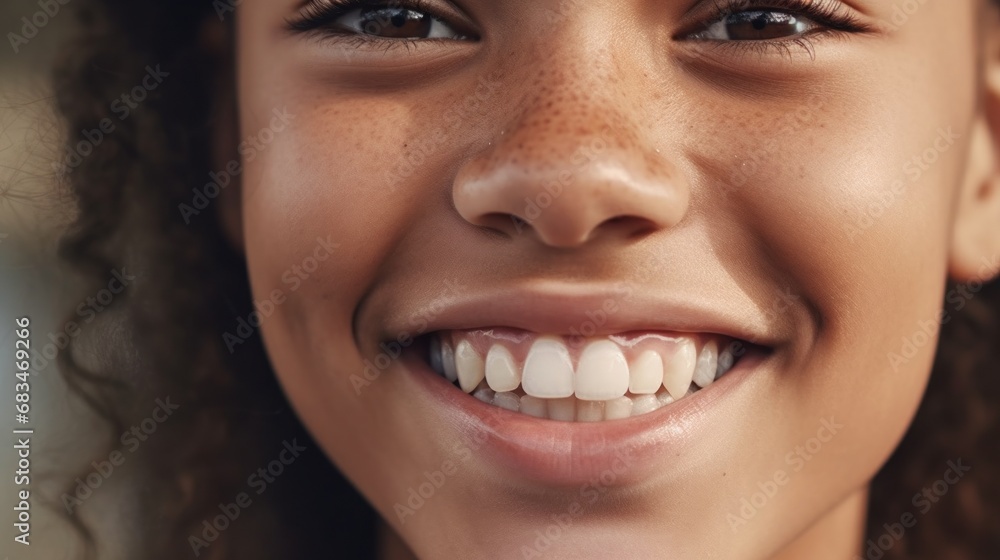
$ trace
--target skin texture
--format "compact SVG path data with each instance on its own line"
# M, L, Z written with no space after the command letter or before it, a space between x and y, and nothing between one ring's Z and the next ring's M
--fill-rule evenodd
M287 298L261 326L268 353L288 397L328 455L369 499L409 548L420 558L516 558L580 493L580 486L546 487L522 479L475 451L421 509L401 522L393 507L450 458L464 436L419 399L401 360L359 389L355 382L395 325L478 291L532 287L596 289L617 285L679 301L709 302L773 341L773 353L711 412L712 426L678 438L683 453L664 452L654 471L622 478L586 508L545 552L548 558L604 558L612 550L631 558L849 558L860 551L867 483L899 442L918 404L931 367L934 335L909 358L892 359L940 311L946 281L993 277L1000 248L995 132L996 74L992 34L978 29L982 7L971 2L928 2L892 29L893 2L878 0L843 2L870 31L812 36L810 50L795 45L757 50L699 44L677 37L710 16L712 2L631 0L574 2L465 0L461 5L480 42L428 43L390 48L291 34L282 25L297 14L298 2L245 0L237 14L237 124L242 137L269 127L274 108L295 116L245 167L240 190L226 190L221 205L232 239L246 254L256 301L279 289ZM758 512L734 524L742 504L782 470L789 478ZM315 253L318 237L338 245L302 282L288 283L288 273ZM788 460L831 419L842 427L807 460ZM555 180L564 188L536 217L526 207ZM420 164L400 167L406 156L420 152Z

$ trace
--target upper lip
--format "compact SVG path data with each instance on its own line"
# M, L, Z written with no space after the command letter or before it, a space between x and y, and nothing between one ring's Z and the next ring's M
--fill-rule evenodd
M629 283L595 284L537 281L524 286L483 289L454 290L416 308L394 309L384 324L386 340L404 335L414 337L437 331L501 327L515 328L543 334L597 336L647 331L722 335L770 348L778 347L788 340L789 327L771 319L752 305L734 305L714 301L710 298L681 298L668 292L646 290ZM414 327L413 317L424 317L419 323L420 332Z

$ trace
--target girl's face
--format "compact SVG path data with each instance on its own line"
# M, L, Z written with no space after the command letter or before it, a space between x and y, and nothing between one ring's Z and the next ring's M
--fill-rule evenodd
M996 77L979 86L982 7L970 1L464 0L374 2L244 0L236 17L240 145L242 227L230 232L245 248L258 314L243 320L260 325L272 364L298 413L328 454L420 558L607 558L758 558L787 554L836 532L841 548L823 548L840 559L859 548L866 486L901 438L920 400L930 369L938 328L980 285L944 297L947 275L966 281L997 269L996 241L982 235L996 202L988 113L980 102Z

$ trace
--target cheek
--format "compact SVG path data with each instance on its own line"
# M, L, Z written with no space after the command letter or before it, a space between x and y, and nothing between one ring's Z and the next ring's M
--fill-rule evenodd
M308 384L318 380L332 389L304 394L306 403L321 394L345 401L337 414L345 420L359 413L350 377L365 368L352 334L352 317L360 300L378 277L379 267L398 239L405 234L414 213L413 193L386 184L385 170L391 154L398 154L410 134L410 113L396 104L372 102L338 103L287 94L287 111L295 116L293 123L247 161L244 183L243 208L247 258L255 299L278 290L288 299L262 327L270 354L286 386ZM251 117L263 113L264 104L245 108L243 130L260 130L269 124ZM330 252L329 258L320 260L318 256Z
M257 130L268 125L251 117L263 113L278 98L295 117L292 127L280 134L247 165L245 219L249 236L260 231L259 245L246 244L266 262L287 258L287 248L299 246L321 233L342 241L336 272L322 282L325 295L356 302L377 278L376 270L388 260L387 256L417 228L442 217L435 212L451 206L448 187L458 164L455 154L483 141L487 108L491 91L478 86L466 91L430 90L400 101L385 96L360 94L331 94L326 83L304 85L294 91L271 91L266 84L248 84L245 103L255 107L244 110L243 130Z
M769 124L728 137L741 139L726 152L746 154L738 187L731 188L727 203L741 210L733 215L753 238L746 243L762 267L773 268L795 302L807 302L818 326L808 342L792 353L782 375L767 391L779 403L790 403L798 423L772 426L778 442L809 442L823 418L834 418L846 427L802 471L803 486L830 487L831 479L855 486L872 475L902 436L920 400L930 370L940 324L955 187L960 181L968 142L963 130L970 116L954 108L952 93L935 90L937 81L926 77L920 90L901 90L892 84L892 69L879 69L868 84L851 95L830 97L812 111L801 126L781 133ZM786 110L769 116L775 121L790 113ZM774 299L774 312L782 312L782 301Z
M374 111L380 115L378 124L352 117L353 106L317 108L293 104L291 110L297 112L296 125L270 146L248 169L248 198L244 202L248 218L248 227L268 232L269 241L261 251L267 250L272 257L282 257L289 247L301 246L301 237L310 238L317 234L330 235L343 242L337 273L330 288L343 295L357 292L351 287L377 262L396 232L405 230L406 197L385 184L384 167L389 154L395 152L405 141L407 113L392 106L367 106L359 109Z
M374 356L358 348L351 323L366 294L386 278L399 274L412 275L418 267L388 266L390 255L411 246L408 241L426 229L421 224L439 222L441 213L428 207L447 203L432 192L445 193L441 177L449 177L448 158L456 153L450 142L458 137L444 134L445 116L454 105L447 96L406 105L376 98L328 97L306 93L275 93L262 84L260 88L248 87L243 103L243 131L259 131L270 126L269 119L260 119L279 98L294 120L245 161L243 206L247 261L255 300L262 303L277 291L285 299L261 325L269 356L288 397L337 463L359 486L386 497L374 503L389 503L408 489L400 480L404 473L394 467L399 450L408 448L412 457L427 456L428 466L446 452L431 445L409 449L428 433L409 433L418 414L406 400L388 408L373 405L399 389ZM468 121L475 113L458 111ZM319 259L332 246L329 258ZM411 262L405 254L398 262Z

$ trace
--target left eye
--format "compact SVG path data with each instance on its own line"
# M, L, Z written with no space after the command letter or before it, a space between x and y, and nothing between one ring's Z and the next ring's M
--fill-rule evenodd
M339 16L333 21L334 25L349 33L391 39L464 39L465 37L445 22L427 13L411 9L386 6L368 8L354 9Z
M694 39L700 39L722 41L754 41L778 39L797 36L820 26L811 20L791 13L769 10L755 10L728 14L707 26L704 30L693 35Z

